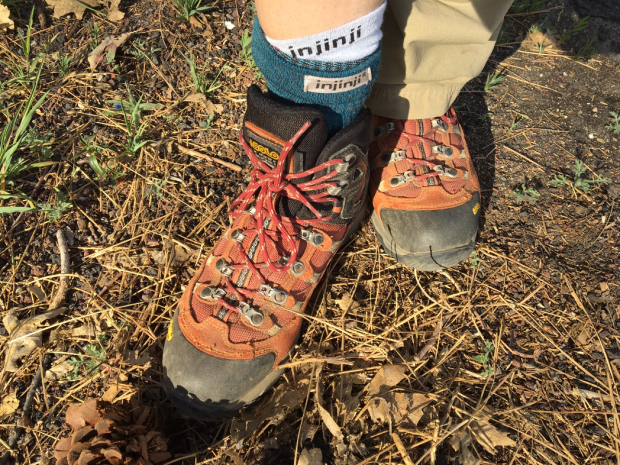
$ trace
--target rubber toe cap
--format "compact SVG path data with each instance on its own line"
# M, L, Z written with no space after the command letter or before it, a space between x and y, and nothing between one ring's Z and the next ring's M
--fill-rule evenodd
M180 329L177 318L178 309L173 318L171 335L165 345L163 353L164 381L164 388L171 402L183 416L204 421L218 421L233 416L240 408L256 399L281 376L282 370L272 370L275 357L272 353L249 360L232 360L219 358L200 351L187 340Z
M457 207L441 210L422 211L383 209L381 213L382 224L378 220L377 214L373 212L373 222L378 238L387 251L401 263L423 271L433 271L453 266L468 258L474 246L477 232L480 206L480 196L476 191L469 201Z

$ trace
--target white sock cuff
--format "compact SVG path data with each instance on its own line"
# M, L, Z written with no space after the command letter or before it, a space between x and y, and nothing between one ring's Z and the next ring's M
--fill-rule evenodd
M379 46L382 36L381 26L387 3L387 0L379 7L366 15L353 21L333 29L313 35L287 40L275 40L265 37L271 46L294 58L328 62L348 62L362 59L374 53Z

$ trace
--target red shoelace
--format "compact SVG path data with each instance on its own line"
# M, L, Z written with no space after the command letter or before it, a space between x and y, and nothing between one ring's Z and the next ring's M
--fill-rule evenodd
M272 289L260 272L259 268L268 268L274 272L287 272L295 264L299 252L295 238L300 238L301 228L327 221L332 217L323 215L311 204L338 201L325 190L330 187L339 187L338 183L328 181L341 172L334 170L320 177L301 183L293 184L292 181L308 177L335 165L346 163L341 159L333 159L302 172L296 173L284 173L288 158L296 142L312 126L308 120L284 146L275 168L270 167L258 158L241 133L239 137L245 151L255 168L250 173L251 180L247 188L231 205L229 215L234 219L249 211L248 207L253 203L255 228L232 231L231 236L237 243L237 249L243 263L215 265L223 276L226 290L235 296L239 303L237 308L225 300L226 292L222 289L209 288L210 297L218 299L224 307L232 311L244 314L254 326L259 326L263 320L262 315L247 304L245 297L256 296L259 292L236 287L231 279L233 271L246 269L260 279L262 295L270 295L276 303L282 303L286 298L286 293ZM277 203L282 196L301 202L305 206L314 214L316 218L303 220L281 216L277 210ZM255 264L246 253L242 245L244 237L258 234L259 244L257 252L263 258L263 263ZM273 262L267 253L268 241L272 244L278 254L287 263Z

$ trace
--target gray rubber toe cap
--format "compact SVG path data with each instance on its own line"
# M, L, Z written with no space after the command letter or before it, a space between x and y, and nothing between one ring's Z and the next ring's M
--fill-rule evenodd
M373 224L379 240L389 254L396 258L399 263L424 271L433 271L454 266L468 258L474 246L477 233L480 207L480 195L476 191L469 201L457 207L442 210L420 211L385 209L381 211L382 224L375 211L372 216Z
M280 377L282 370L272 370L275 358L273 354L268 354L249 360L233 360L218 358L200 351L185 338L179 327L177 318L178 309L173 318L172 338L166 342L163 353L164 381L164 388L171 402L182 415L203 421L217 421L234 415L240 408L256 399Z

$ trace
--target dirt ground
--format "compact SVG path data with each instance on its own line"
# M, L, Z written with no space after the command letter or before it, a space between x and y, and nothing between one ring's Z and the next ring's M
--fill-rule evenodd
M39 206L39 210L0 214L0 345L2 352L0 435L4 464L55 463L53 446L71 432L64 415L69 404L102 395L119 406L149 408L159 416L159 427L167 436L170 456L160 464L549 464L620 463L620 327L618 249L620 182L619 158L620 118L615 125L609 112L620 112L620 6L613 0L517 1L507 16L498 43L484 71L464 88L455 105L482 184L483 206L476 252L468 262L439 273L415 272L396 264L379 246L369 223L364 224L353 242L338 253L314 295L290 370L274 389L235 419L218 425L180 419L163 395L161 357L169 322L183 289L227 223L227 208L244 187L251 167L237 140L249 84L264 85L243 38L254 17L253 5L245 0L219 1L189 23L170 20L177 14L170 1L134 0L119 4L125 18L115 22L88 9L80 21L72 13L55 20L49 7L28 0L11 7L16 28L0 35L0 105L4 126L28 98L33 77L16 81L16 68L27 66L20 43L35 5L30 60L55 36L46 51L35 98L48 94L29 125L38 132L16 152L32 165L11 180L2 172L0 206ZM63 285L59 283L63 260L69 267L68 289L61 314L31 324L40 339L9 371L15 325L50 309ZM132 33L91 72L86 55L109 34ZM127 131L122 109L140 105L143 135L136 140L136 127ZM188 61L191 53L207 84L198 97ZM57 230L66 236L68 256L63 258ZM133 151L126 147L141 140L147 143ZM73 56L63 72L62 59Z

